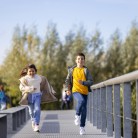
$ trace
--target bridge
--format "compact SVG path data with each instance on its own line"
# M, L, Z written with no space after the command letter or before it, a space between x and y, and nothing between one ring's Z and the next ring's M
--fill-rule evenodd
M94 85L91 87L92 91L88 97L87 114L86 135L80 136L79 133L79 127L74 125L74 120L75 110L64 110L46 111L42 111L41 118L40 129L40 133L33 132L31 126L31 122L28 116L28 111L26 107L17 107L5 110L6 111L0 111L0 130L2 130L0 134L0 138L32 138L36 137L37 138L41 137L58 138L70 137L74 138L76 137L99 138L106 138L110 137L119 138L123 137L126 138L133 138L131 137L138 138L135 132L138 132L137 122L138 108L138 70L130 73L114 78L108 80ZM135 110L132 110L132 102L136 103L133 105ZM75 106L75 101L74 104Z
M23 125L16 130L9 134L8 134L7 138L67 138L85 137L90 138L107 138L106 133L102 133L94 127L88 122L87 121L86 131L86 135L82 136L80 136L79 131L79 126L75 126L74 123L74 117L75 111L73 110L66 110L60 111L62 110L58 110L56 111L42 111L41 116L40 128L40 132L34 132L31 127L31 121L29 120Z

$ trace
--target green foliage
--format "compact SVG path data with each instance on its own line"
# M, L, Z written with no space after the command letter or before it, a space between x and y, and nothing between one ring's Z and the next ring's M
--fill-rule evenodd
M8 87L8 94L12 100L12 106L16 106L17 105L19 100L21 96L21 94L19 90L19 80L18 80L20 75L20 71L21 71L23 67L31 61L32 61L32 58L29 59L27 54L26 47L28 47L27 39L24 38L27 38L27 34L26 29L25 31L23 27L23 34L21 34L21 31L19 27L16 27L13 36L11 49L8 54L3 63L3 65L1 65L1 68L0 73L3 80L4 81L5 81ZM36 60L35 58L34 60Z
M105 71L106 80L107 79L119 76L120 74L121 76L123 72L123 68L122 70L123 67L122 65L123 59L121 57L122 52L121 51L122 42L120 36L120 34L118 30L116 30L114 34L112 36L110 40L109 47L106 53L105 60L105 64L106 64L104 69Z
M44 39L37 35L36 27L32 27L31 31L24 26L23 26L22 30L18 25L14 31L12 40L11 47L2 65L0 65L0 75L1 81L6 84L7 95L8 94L12 100L12 106L18 105L19 100L21 96L21 92L19 90L19 80L20 71L29 63L34 63L38 70L38 74L46 76L53 87L57 93L56 95L59 100L61 98L61 94L62 84L64 83L67 73L67 67L75 64L75 55L79 52L83 52L86 56L86 65L89 69L93 77L95 83L103 81L107 79L121 75L125 73L130 72L137 69L138 65L138 31L137 22L133 22L131 27L126 38L122 42L121 37L119 30L116 30L111 37L108 46L105 51L103 47L104 42L102 38L101 33L99 30L92 32L92 35L88 36L85 29L81 26L76 32L72 30L66 35L64 43L60 40L58 32L56 28L56 25L52 23L47 25ZM60 102L58 102L42 105L42 109L47 109L51 110L60 108ZM132 94L132 99L135 99L135 95Z
M135 22L133 22L132 26L123 45L122 48L122 59L124 60L123 63L123 69L124 73L132 72L133 71L137 69L138 67L138 51L137 53L138 49L138 24Z
M91 36L89 39L87 47L88 52L86 54L86 64L89 69L90 70L93 77L94 83L98 83L98 82L102 81L103 75L102 77L102 73L99 72L103 72L104 65L105 63L104 64L104 60L103 56L104 58L103 43L103 39L101 38L101 34L97 29L96 32L92 35Z

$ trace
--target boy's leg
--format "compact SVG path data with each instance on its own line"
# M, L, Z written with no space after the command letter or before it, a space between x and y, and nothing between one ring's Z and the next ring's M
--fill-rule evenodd
M84 99L82 95L83 94L81 94L77 92L73 93L73 95L77 102L76 109L76 113L74 122L76 126L77 124L77 127L80 123L80 116L82 111L80 110L82 110L82 106L84 101Z
M87 95L82 95L84 100L84 101L82 105L81 114L80 127L84 127L85 125L87 112Z
M80 116L83 103L84 103L84 99L82 95L83 94L78 93L80 92L76 92L74 93L73 94L73 95L76 101L77 101L76 110L76 115Z

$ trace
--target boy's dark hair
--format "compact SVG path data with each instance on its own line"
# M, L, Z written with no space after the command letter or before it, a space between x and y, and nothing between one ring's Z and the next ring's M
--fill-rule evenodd
M75 56L77 57L78 56L83 56L85 61L85 55L83 53L79 53Z
M37 72L36 66L33 64L29 64L24 68L23 69L20 74L20 77L22 77L26 75L27 75L28 69L32 68Z

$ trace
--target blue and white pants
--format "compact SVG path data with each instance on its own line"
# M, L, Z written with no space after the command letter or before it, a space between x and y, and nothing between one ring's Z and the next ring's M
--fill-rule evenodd
M37 125L39 125L40 121L41 107L40 106L41 102L41 98L42 94L40 93L30 93L28 96L28 103L29 113L32 121Z

